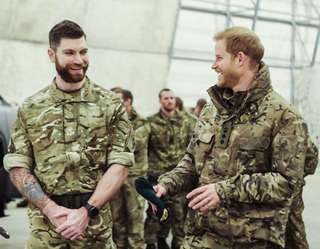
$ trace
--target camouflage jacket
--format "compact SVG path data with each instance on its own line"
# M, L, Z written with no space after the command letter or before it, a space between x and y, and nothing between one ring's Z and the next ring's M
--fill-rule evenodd
M24 167L30 169L34 174L45 192L49 195L59 195L67 193L80 193L93 192L97 183L109 166L116 163L127 166L132 166L134 162L133 150L134 144L132 127L119 98L111 92L104 89L93 83L87 78L85 83L81 90L73 93L66 93L58 89L54 83L45 88L26 100L19 109L17 117L12 129L9 151L4 160L6 169L9 170L14 167Z
M303 185L304 166L308 144L308 139L306 126L301 118L287 102L272 89L267 66L262 63L256 77L256 83L254 87L246 92L236 93L214 86L208 90L212 102L206 105L198 121L191 141L183 158L175 169L161 176L159 182L164 185L171 194L183 191L188 191L198 186L214 183L221 202L219 206L204 215L189 209L187 219L187 233L200 233L204 231L218 237L235 242L253 242L259 240L270 241L284 247L286 226L292 197Z
M188 144L192 135L194 126L184 114L176 112L171 118L167 119L160 110L159 112L149 117L148 120L150 124L151 130L149 141L148 155L149 165L148 175L156 178L163 173L169 171L175 167L183 156L186 150Z
M130 120L134 130L135 142L135 148L134 152L135 162L134 166L129 169L129 177L134 177L144 175L146 175L148 167L148 141L150 132L150 128L149 124L147 120L139 115L135 110L136 109L132 109L132 112L130 116L129 114L129 120Z
M197 117L188 111L184 109L180 111L179 112L184 116L185 116L188 121L192 127L195 127L197 121Z

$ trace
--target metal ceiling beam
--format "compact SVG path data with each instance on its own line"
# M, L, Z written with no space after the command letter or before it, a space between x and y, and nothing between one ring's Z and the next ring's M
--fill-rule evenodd
M199 58L183 56L173 56L172 59L177 60L182 60L193 61L202 62L211 63L214 61L212 60L203 58ZM268 67L274 68L291 69L291 67L292 66L288 65L267 64ZM304 66L296 66L295 64L294 69L302 69L306 67Z
M315 43L313 51L312 59L310 65L310 66L314 66L316 59L316 57L319 45L320 35L320 14L317 8L312 0L310 2L310 3L312 6L314 10L317 14L319 18L319 22L317 34Z
M296 57L295 54L295 49L296 31L297 33L296 24L296 12L297 2L296 0L292 0L291 5L292 20L291 41L291 47L290 66L290 77L291 79L290 100L293 105L295 101L295 81L294 70Z
M230 0L227 0L227 4L226 8L227 6L226 19L226 27L230 27L231 23L231 15L230 6L231 8L230 4Z
M170 71L171 62L172 56L173 58L174 47L176 36L178 24L179 19L180 11L182 5L181 4L181 0L178 0L178 4L177 11L175 19L174 28L172 35L170 46L168 51L169 59L168 67Z
M181 8L183 10L199 12L211 14L214 14L226 16L228 15L227 11L212 9L208 9L199 7L182 5ZM290 20L283 19L270 17L262 16L257 16L257 20L271 22L279 23L288 25L292 26L292 21ZM295 26L298 26L310 28L314 28L318 29L318 24L307 22L301 21L297 21ZM232 11L230 13L231 16L241 18L248 19L252 20L254 17L253 15L243 14Z
M254 15L252 25L251 30L255 31L256 23L258 16L259 7L260 3L260 0L256 0L256 2L254 6Z

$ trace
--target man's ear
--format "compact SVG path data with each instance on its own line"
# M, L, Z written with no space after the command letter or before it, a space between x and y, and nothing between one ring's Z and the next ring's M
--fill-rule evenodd
M48 55L51 62L54 63L55 61L55 52L52 48L48 48Z
M246 62L248 58L246 54L244 52L240 51L239 51L236 57L236 62L237 60L238 65L243 66L245 62Z

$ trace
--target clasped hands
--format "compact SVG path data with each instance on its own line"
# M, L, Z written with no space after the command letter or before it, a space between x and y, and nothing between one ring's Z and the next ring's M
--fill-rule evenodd
M84 234L89 222L89 219L87 211L84 207L77 209L70 209L57 205L54 201L49 201L47 205L44 207L42 211L50 221L55 227L57 233L61 234L64 238L72 240L79 239L84 239Z

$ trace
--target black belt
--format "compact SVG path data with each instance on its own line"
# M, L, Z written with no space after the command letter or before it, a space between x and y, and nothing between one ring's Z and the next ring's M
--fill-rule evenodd
M51 200L52 200L57 204L64 207L72 209L77 209L82 207L86 205L87 202L93 193L91 192L89 193L70 194L58 195L54 195L50 196Z

